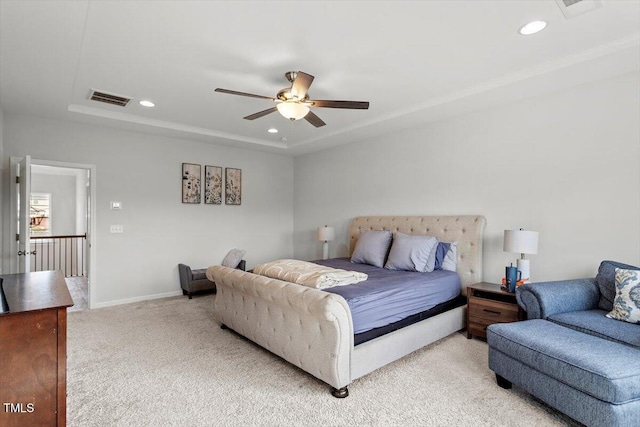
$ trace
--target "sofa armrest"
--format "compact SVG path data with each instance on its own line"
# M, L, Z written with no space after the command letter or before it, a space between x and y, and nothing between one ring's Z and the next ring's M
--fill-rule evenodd
M568 312L587 310L597 308L600 294L594 278L579 279L560 281L544 282L532 283L526 284L516 289L516 298L521 308L527 312L527 319L534 319L538 318L545 319L552 315Z
M192 272L191 268L187 265L183 264L178 264L180 282L183 289L188 290L189 290L189 287L192 280Z

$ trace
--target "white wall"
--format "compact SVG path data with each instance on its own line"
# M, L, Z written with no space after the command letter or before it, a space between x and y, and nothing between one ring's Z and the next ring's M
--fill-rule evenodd
M237 247L247 250L246 258L249 266L275 258L292 256L293 206L293 159L286 156L116 130L109 128L5 113L4 128L5 157L30 155L35 159L70 162L96 165L97 224L96 247L97 263L95 282L90 285L92 306L98 306L179 292L177 264L181 262L197 267L219 264L229 249ZM242 168L243 197L241 206L190 205L181 203L181 162ZM109 234L110 224L124 225L124 234ZM109 203L113 200L122 201L123 210L110 210Z
M327 224L336 226L337 240L331 245L331 255L347 256L347 231L350 218L361 215L483 214L487 219L484 248L484 280L498 282L504 274L504 267L518 256L502 252L502 230L522 227L540 232L539 254L530 256L534 281L581 277L593 277L601 260L613 259L640 266L640 76L637 72L505 106L427 125L422 128L384 136L295 158L294 225L295 257L303 259L320 258L321 246L315 239L315 227Z
M116 130L109 128L5 113L1 125L4 146L3 169L8 170L8 157L30 154L35 158L97 165L97 276L90 296L94 306L174 293L179 289L176 264L183 262L199 267L219 263L230 247L246 248L249 266L279 257L320 258L322 245L315 240L315 228L325 224L337 226L338 239L331 244L331 256L347 255L347 229L350 218L359 215L481 214L486 215L484 280L499 281L507 264L517 256L502 252L502 230L520 227L540 231L539 255L531 256L534 280L545 280L593 276L601 259L613 259L640 265L640 74L634 73L489 110L296 158ZM243 204L239 206L184 205L180 201L181 162L239 167L243 170ZM109 234L109 224L124 224L125 234ZM117 212L109 209L109 200L121 200L125 209Z

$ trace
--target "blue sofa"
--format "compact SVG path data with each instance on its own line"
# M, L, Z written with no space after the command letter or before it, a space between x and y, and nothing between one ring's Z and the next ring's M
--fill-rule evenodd
M615 268L636 269L640 268L611 261L602 261L596 278L526 284L516 290L516 297L520 306L526 311L528 320L514 323L490 325L487 330L487 340L489 347L489 368L495 372L498 385L509 389L512 383L574 419L588 426L640 426L640 325L614 320L605 316L612 308L615 295Z

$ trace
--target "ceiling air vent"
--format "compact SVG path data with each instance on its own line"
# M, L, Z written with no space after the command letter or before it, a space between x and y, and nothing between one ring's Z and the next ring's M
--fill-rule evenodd
M92 89L89 99L95 101L126 107L131 100L131 98L120 96L98 91Z
M558 6L566 19L570 19L581 14L597 9L602 7L602 0L555 0Z

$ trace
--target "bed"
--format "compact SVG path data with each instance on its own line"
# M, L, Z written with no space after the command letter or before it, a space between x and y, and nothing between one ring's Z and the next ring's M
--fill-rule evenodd
M225 267L214 266L207 269L207 276L216 283L218 289L215 304L215 316L223 328L229 328L254 342L331 386L331 392L336 397L348 397L348 385L355 380L414 351L464 328L466 306L459 305L372 339L368 339L356 345L353 322L349 306L342 295ZM482 238L486 221L483 216L374 216L353 218L349 229L350 255L353 251L360 235L364 231L387 230L406 234L435 236L442 241L458 241L456 271L459 277L460 295L466 295L466 286L482 281Z

